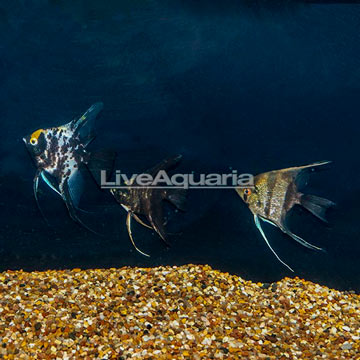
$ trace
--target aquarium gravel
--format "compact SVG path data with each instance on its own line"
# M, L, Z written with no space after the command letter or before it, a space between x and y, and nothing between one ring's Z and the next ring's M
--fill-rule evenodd
M360 296L349 292L341 292L297 278L287 278L272 284L254 283L233 275L215 270L208 266L188 265L176 267L134 268L50 271L40 272L6 271L0 274L0 358L9 359L175 359L360 359Z

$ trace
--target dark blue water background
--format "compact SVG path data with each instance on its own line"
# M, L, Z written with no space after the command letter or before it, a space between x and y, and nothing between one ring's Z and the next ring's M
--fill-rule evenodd
M184 155L182 171L229 171L229 167L254 174L278 168L301 165L320 160L333 160L333 164L325 170L313 175L307 191L334 200L338 205L329 215L330 223L326 226L302 209L294 209L289 222L292 230L310 242L325 248L327 253L317 253L302 247L270 225L263 225L273 246L281 257L294 268L297 276L341 289L360 290L359 267L360 245L359 205L360 197L359 162L360 104L360 5L294 5L281 1L276 5L229 1L38 1L1 1L0 8L0 91L1 98L0 185L1 193L0 244L1 270L22 268L26 270L77 267L117 267L126 265L153 266L163 264L206 263L216 268L238 274L247 279L271 282L292 274L276 260L265 244L255 226L250 212L235 192L230 190L204 191L195 190L190 194L187 214L172 217L170 227L183 233L171 237L171 249L164 247L158 237L140 226L133 225L138 246L152 255L149 260L134 252L126 233L125 212L107 195L88 188L82 200L95 214L85 215L84 219L102 232L104 237L93 235L70 220L62 201L45 186L41 187L40 200L53 227L47 227L38 212L32 193L32 181L35 170L20 138L36 129L66 123L96 101L104 101L105 107L97 123L97 139L91 146L92 150L110 146L118 151L118 169L142 171L169 155L179 153Z

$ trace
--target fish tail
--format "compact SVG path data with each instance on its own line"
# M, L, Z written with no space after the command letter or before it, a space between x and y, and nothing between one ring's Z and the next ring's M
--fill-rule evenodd
M184 211L185 211L187 196L187 190L185 189L180 188L178 189L171 189L167 190L165 198L171 203L178 209Z
M306 194L302 194L300 198L300 204L314 215L320 219L325 222L327 222L325 215L328 208L333 206L336 204L335 203L327 199L313 195Z
M108 180L111 176L114 166L116 156L116 152L112 150L100 150L102 151L92 152L89 160L87 164L86 164L91 174L98 186L101 186L101 172L102 170L106 171L106 180Z

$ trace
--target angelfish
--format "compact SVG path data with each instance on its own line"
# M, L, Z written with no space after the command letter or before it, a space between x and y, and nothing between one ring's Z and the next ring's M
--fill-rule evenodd
M161 188L142 186L137 186L136 177L128 181L126 189L113 188L110 191L116 200L127 212L126 224L129 236L134 248L144 256L150 256L141 251L136 245L132 235L131 224L132 217L142 225L155 231L164 242L168 245L167 239L167 235L165 231L165 221L163 213L163 201L167 201L173 205L178 209L185 211L184 206L186 199L186 190L181 188ZM181 155L167 158L149 170L144 172L155 178L160 170L167 171L176 167L181 159ZM145 218L142 221L141 217Z
M33 186L34 196L40 211L45 218L38 201L38 192L39 180L41 179L53 190L62 197L70 214L71 218L90 230L79 218L77 212L80 198L83 179L80 170L80 166L89 162L90 154L86 150L87 145L94 139L93 127L95 118L103 108L103 104L100 102L94 104L79 118L73 120L65 125L43 129L39 129L27 136L23 138L27 149L34 162L37 169L34 179Z
M326 222L325 215L327 209L335 204L332 201L313 195L304 194L298 191L298 188L304 180L304 175L315 168L329 163L329 161L323 161L308 165L277 170L272 171L260 174L254 177L254 188L236 188L237 192L253 213L256 226L270 249L280 262L292 271L294 270L280 259L271 246L261 226L260 220L265 221L279 228L285 233L302 245L310 249L318 250L322 249L305 241L305 240L291 232L286 224L286 218L289 211L297 204L302 206L324 222Z

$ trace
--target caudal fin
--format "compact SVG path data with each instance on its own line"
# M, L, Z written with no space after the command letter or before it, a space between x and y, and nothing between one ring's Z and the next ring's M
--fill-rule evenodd
M97 185L101 187L102 180L109 180L111 176L113 169L115 161L116 156L116 152L112 150L104 150L91 153L91 157L87 164L87 166ZM101 179L101 172L105 170L105 175L106 179Z
M180 210L185 211L186 207L187 191L188 190L184 189L178 188L180 189L171 189L167 190L166 195L166 200L173 204L176 208Z
M303 194L300 199L300 204L314 215L320 219L325 222L327 222L325 215L328 208L333 206L336 204L335 203L327 199L313 195Z

